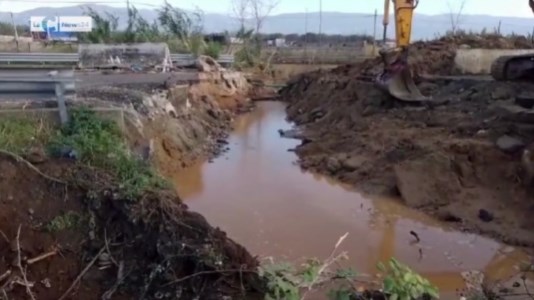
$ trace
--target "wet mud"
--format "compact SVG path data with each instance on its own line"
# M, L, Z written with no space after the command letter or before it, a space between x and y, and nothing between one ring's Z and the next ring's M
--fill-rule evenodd
M421 90L439 100L435 105L406 105L391 98L375 88L371 83L362 82L346 74L348 70L356 70L359 66L346 66L327 72L323 71L307 74L290 84L281 92L283 100L288 103L288 116L300 129L302 142L296 149L301 167L332 176L372 194L400 196L405 204L438 217L459 229L488 235L514 245L534 246L533 224L530 216L532 209L532 187L530 182L525 182L525 169L521 160L522 150L534 140L533 126L527 122L519 122L521 115L509 109L518 94L532 94L534 86L527 83L506 83L470 80L448 80L419 83Z

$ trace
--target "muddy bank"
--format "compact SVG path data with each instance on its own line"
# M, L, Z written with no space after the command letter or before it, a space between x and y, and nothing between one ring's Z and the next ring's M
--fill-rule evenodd
M164 176L171 176L177 171L189 165L200 158L210 158L228 150L225 139L232 128L232 121L236 115L249 111L254 107L249 97L252 89L242 73L216 69L198 73L201 81L185 83L175 80L171 75L166 81L159 84L141 85L116 84L103 87L79 90L78 101L91 106L116 106L125 109L125 129L129 142L136 151L149 153L151 161Z
M237 273L219 273L215 270L232 269L253 270L258 264L244 249L227 238L224 233L210 226L202 216L189 211L174 194L167 192L148 192L140 199L130 199L119 196L118 181L106 174L62 160L50 160L36 165L43 174L60 180L65 183L54 182L24 164L2 154L0 161L1 177L0 227L4 236L0 241L0 270L9 274L0 283L11 299L29 299L23 285L23 277L17 267L17 255L20 255L27 279L33 285L31 289L37 299L57 299L67 291L69 287L86 266L93 265L72 292L78 299L96 299L107 293L114 299L128 299L142 295L147 299L175 299L179 294L186 298L201 295L211 299L219 299L223 295L239 295L254 287L248 286L242 292L230 283L239 281ZM171 281L203 271L214 273L173 283ZM248 273L243 275L246 282L253 283L258 279ZM18 243L16 236L20 225L20 237ZM92 264L93 257L99 258ZM43 258L46 253L54 253Z
M90 139L80 139L82 132L66 139L90 143L85 146L98 154L109 146L126 151L124 145L114 145L124 138L131 150L126 153L142 160L115 161L127 154L113 152L102 156L104 163L88 165L82 153L75 147L64 153L60 146L60 159L49 155L46 145L24 146L22 154L27 161L8 153L0 153L0 293L7 293L10 299L31 299L30 293L37 299L96 299L129 299L138 297L146 299L186 299L262 298L265 287L257 274L258 261L220 230L211 226L200 214L192 212L168 186L149 175L143 166L153 164L162 175L183 167L200 157L211 157L223 151L226 146L224 139L231 127L233 116L249 109L246 81L241 76L211 69L204 77L202 82L183 86L171 80L162 84L133 86L112 84L79 92L78 97L67 102L71 108L81 106L123 109L123 117L116 120L125 136L108 141L111 132L100 132L106 125L85 125L83 134L91 135ZM42 131L47 121L37 120L35 129ZM116 163L112 172L107 170L107 158ZM153 188L138 190L134 188L153 184ZM32 103L35 108L51 103ZM0 148L10 147L10 143L4 143ZM93 139L102 144L92 144Z
M515 245L534 246L533 224L530 217L532 192L526 183L520 157L524 146L534 141L533 125L514 122L521 113L512 113L505 107L513 102L517 93L533 93L534 85L461 80L436 82L422 82L419 87L426 93L430 93L442 103L434 106L410 106L397 102L374 88L372 84L361 82L348 75L359 71L341 67L329 72L321 71L305 75L285 88L281 93L283 100L289 103L287 110L290 119L298 125L299 130L290 134L303 140L296 150L302 167L330 175L372 194L400 195L407 205L428 212L465 230L483 233Z

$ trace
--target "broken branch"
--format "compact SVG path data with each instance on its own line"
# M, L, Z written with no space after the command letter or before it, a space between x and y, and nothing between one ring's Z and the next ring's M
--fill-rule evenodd
M0 282L4 280L6 278L10 276L12 272L10 268L9 270L8 270L4 273L1 275L0 276Z
M45 259L49 257L57 254L59 250L55 249L54 250L46 253L44 253L38 256L27 260L27 264L30 265Z
M21 257L20 238L21 226L20 224L17 231L16 239L17 253L17 266L19 269L23 278L24 286L25 284L27 294L29 295L32 300L36 299L31 290L31 288L33 285L28 282L27 278L26 271L22 268Z

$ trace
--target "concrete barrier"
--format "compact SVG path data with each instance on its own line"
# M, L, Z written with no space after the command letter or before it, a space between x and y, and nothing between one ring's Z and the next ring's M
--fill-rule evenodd
M528 54L534 54L534 49L459 49L456 51L455 62L456 68L463 74L470 74L485 75L490 74L491 66L494 60L501 56Z

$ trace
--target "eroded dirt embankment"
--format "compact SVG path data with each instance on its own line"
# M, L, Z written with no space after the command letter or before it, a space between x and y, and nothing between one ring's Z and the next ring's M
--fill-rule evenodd
M27 161L7 153L0 154L0 292L8 295L10 299L31 299L30 294L39 299L69 299L74 296L79 299L192 299L257 298L262 299L263 283L256 273L257 261L245 249L228 238L225 233L213 227L200 215L190 211L173 191L160 185L135 196L123 193L124 183L114 174L127 171L138 163L118 164L113 172L106 171L107 162L98 167L87 166L75 147L60 158L53 158L45 154L45 145L24 148L32 151L22 154ZM233 115L250 108L247 82L241 75L212 70L203 74L203 82L179 86L172 79L160 85L142 86L112 85L79 92L77 100L69 102L69 106L117 107L125 109L124 131L135 155L146 162L152 162L163 175L185 166L198 158L215 156L226 147L224 139L231 128ZM113 147L108 139L110 132L101 132L94 128L108 128L89 124L86 128L93 139L104 143L87 146L95 151L102 151L101 147ZM136 181L128 184L147 185L151 177L134 169ZM116 155L111 153L101 158L114 160ZM42 130L42 122L37 122L36 132ZM84 141L78 132L72 138ZM1 149L11 145L0 145ZM32 143L40 140L31 138Z
M219 299L226 295L241 295L261 288L261 283L253 272L240 274L237 270L254 270L258 263L246 250L226 237L225 233L213 228L202 216L187 209L173 193L163 191L146 193L138 200L119 195L120 182L104 172L81 166L69 160L50 160L35 165L43 174L59 179L65 183L54 182L22 163L3 155L0 159L1 176L0 181L0 227L3 235L0 239L0 269L3 276L0 281L1 290L5 291L11 299L30 299L25 287L25 282L18 266L18 254L35 299L59 299L64 294L67 300L74 296L78 299L163 299L192 298L201 294L204 299ZM85 274L79 282L75 281L79 274ZM227 273L216 270L234 270ZM242 280L244 289L239 287ZM195 277L199 271L202 276ZM89 265L87 272L82 271Z
M532 211L532 189L525 182L524 170L521 165L521 153L524 147L533 141L534 133L532 125L510 121L517 116L504 109L502 105L511 103L516 94L534 92L534 86L530 84L465 81L421 82L420 87L425 93L434 95L442 104L427 106L410 106L398 102L376 89L372 84L359 81L349 74L356 74L358 66L345 66L329 71L320 71L304 75L281 91L282 99L288 102L287 115L300 129L290 134L304 140L296 150L302 167L325 173L352 184L371 194L399 195L407 205L433 214L462 228L491 235L512 244L534 246Z

